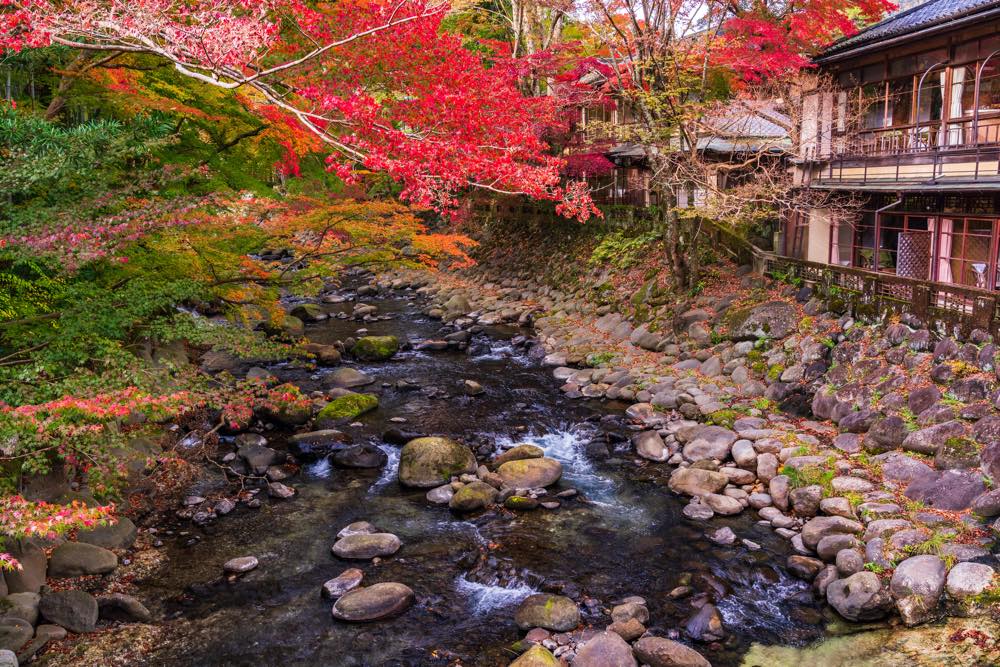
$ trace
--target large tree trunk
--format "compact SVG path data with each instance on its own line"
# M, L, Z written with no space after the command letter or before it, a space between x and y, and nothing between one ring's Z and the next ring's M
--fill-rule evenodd
M78 78L92 68L106 64L123 53L118 51L103 55L99 52L87 51L80 51L65 70L61 70L59 83L47 108L44 116L46 120L53 120L60 114L68 101L68 94Z

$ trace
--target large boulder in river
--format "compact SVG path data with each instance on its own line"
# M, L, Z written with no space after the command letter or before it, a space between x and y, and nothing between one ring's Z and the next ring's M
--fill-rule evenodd
M828 602L843 617L852 621L869 621L884 618L892 607L892 600L888 591L884 589L878 576L871 572L865 571L854 574L847 578L834 581L828 585L826 592Z
M477 463L474 455L470 449L462 443L443 437L423 437L412 440L405 445L401 452L398 474L400 483L405 486L421 488L432 488L449 482L453 476L476 472Z
M358 533L348 535L338 540L331 549L333 554L343 559L365 560L392 555L401 548L401 542L398 537L390 533Z
M562 473L562 466L560 462L552 458L542 457L544 458L521 459L504 463L497 470L505 485L514 488L541 488L546 487L558 481Z
M118 567L118 559L115 553L107 549L90 544L74 542L65 542L53 550L48 567L48 576L57 578L64 577L74 577L104 574L111 572Z
M930 620L933 616L944 589L946 578L946 566L942 559L934 555L919 555L906 559L897 565L890 582L890 591L904 623L908 626L913 626Z
M325 376L322 381L324 386L331 387L348 389L375 383L375 378L353 368L344 366L337 368Z
M399 340L394 336L364 336L359 338L351 349L352 354L359 359L366 361L382 361L387 360L396 354L399 349Z
M749 311L733 310L726 314L726 319L730 324L730 337L735 341L752 340L763 338L779 339L784 338L798 329L799 315L794 305L783 301L772 301L756 307Z
M580 623L580 612L576 603L569 598L563 596L541 593L528 596L522 601L515 614L515 621L519 628L526 630L538 627L558 632L563 632L573 629Z
M351 622L361 622L372 621L394 616L406 611L415 601L414 591L404 584L392 582L385 582L366 587L357 588L341 596L332 607L332 614L335 619Z
M647 636L638 640L633 646L636 657L643 663L653 667L711 667L709 661L696 651L679 642L659 637Z
M342 423L352 421L361 415L378 407L379 403L378 398L371 394L349 392L333 399L322 408L315 417L315 426L319 429L328 429Z
M590 638L577 652L572 664L576 667L636 667L637 663L629 644L617 633L605 631L597 634Z
M683 494L696 497L712 493L720 493L725 487L728 482L728 477L723 473L697 468L678 468L670 475L669 488L676 493Z

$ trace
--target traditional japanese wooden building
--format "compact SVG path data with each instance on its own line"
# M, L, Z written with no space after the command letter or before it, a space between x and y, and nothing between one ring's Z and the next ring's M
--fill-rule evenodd
M838 41L816 59L819 69L835 81L835 88L805 96L797 176L799 186L843 196L853 206L817 208L790 216L784 231L784 254L795 258L989 290L999 289L998 250L1000 243L1000 0L931 0L901 11L851 37Z

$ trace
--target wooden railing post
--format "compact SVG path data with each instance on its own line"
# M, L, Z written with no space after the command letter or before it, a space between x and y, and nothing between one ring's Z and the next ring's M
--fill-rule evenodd
M996 306L996 298L991 296L982 295L975 298L973 304L971 323L974 328L979 328L989 331L991 325Z
M931 294L931 288L927 285L919 284L913 286L912 293L912 304L913 314L925 322L930 312Z

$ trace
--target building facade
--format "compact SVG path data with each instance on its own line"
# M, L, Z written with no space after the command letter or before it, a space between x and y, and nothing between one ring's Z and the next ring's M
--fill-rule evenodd
M829 48L815 61L831 85L804 96L796 184L830 196L823 201L838 202L788 216L784 227L783 254L806 260L988 290L1000 290L1000 273L997 269L1000 240L1000 0L931 0L904 10Z

